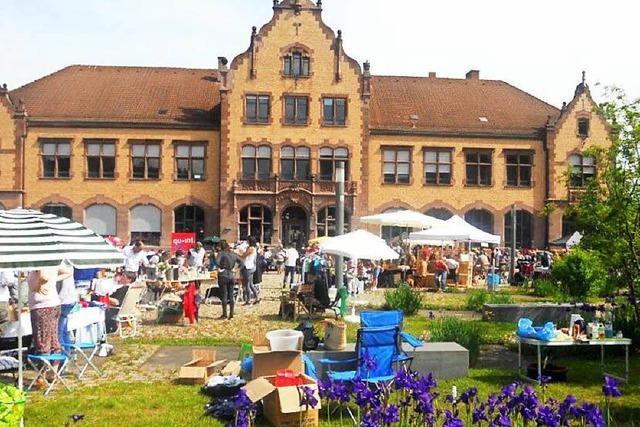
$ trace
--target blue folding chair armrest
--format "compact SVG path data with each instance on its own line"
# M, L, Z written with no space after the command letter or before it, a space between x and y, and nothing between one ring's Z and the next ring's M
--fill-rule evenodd
M341 364L354 363L358 361L358 359L356 358L338 360L336 359L329 359L323 358L318 360L319 363L328 365L335 364Z
M411 346L415 348L420 347L424 345L423 341L419 339L405 331L400 331L400 335L403 341L407 343Z
M64 361L68 359L68 356L64 354L54 353L56 354L40 355L27 355L28 359L42 361Z

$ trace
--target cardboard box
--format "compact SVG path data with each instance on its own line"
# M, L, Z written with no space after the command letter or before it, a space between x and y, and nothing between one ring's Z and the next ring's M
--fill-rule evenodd
M275 376L262 377L252 381L243 388L252 402L263 400L264 415L271 425L279 427L295 427L299 426L310 427L314 427L318 426L319 420L319 410L321 407L317 383L309 377L302 375L303 382L303 386L297 386L275 387ZM313 391L314 397L319 401L315 408L306 407L306 405L301 405L300 399L302 392L298 389L302 387L307 387Z
M223 360L216 362L216 351L211 349L192 350L192 360L181 367L179 373L178 382L185 384L205 384L209 377L221 370L227 361Z
M253 344L253 365L251 378L256 379L260 377L271 376L275 375L276 371L282 369L288 369L298 374L304 373L304 365L302 349L302 340L300 340L298 346L299 350L293 351L271 351L268 342L263 334L259 334L254 337Z

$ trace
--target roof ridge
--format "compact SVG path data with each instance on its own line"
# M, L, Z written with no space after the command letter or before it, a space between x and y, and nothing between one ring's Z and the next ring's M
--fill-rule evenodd
M432 81L442 80L465 81L477 81L484 82L501 83L505 82L501 80L491 79L469 79L462 77L463 78L447 77L440 77L418 76L413 76L391 75L372 75L372 77L377 78L401 78L422 79Z
M124 65L107 65L85 64L71 64L36 79L14 89L10 90L10 93L21 90L51 77L55 75L71 69L78 69L87 67L109 69L132 69L165 70L197 71L213 71L218 72L217 68L193 68L179 67L157 66L146 66Z

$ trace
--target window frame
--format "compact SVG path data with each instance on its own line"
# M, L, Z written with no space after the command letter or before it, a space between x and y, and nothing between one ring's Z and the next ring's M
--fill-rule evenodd
M69 138L39 138L38 141L39 145L40 163L40 179L69 179L73 178L71 160L73 156L72 145L73 139ZM46 158L53 158L53 164L54 166L52 175L47 175L45 171L46 169L44 163ZM68 164L68 168L66 176L60 176L60 160L67 157ZM55 146L54 150L54 154L45 154L44 149L45 144L52 144ZM68 145L68 150L69 154L60 154L59 149L61 145Z
M312 180L311 159L311 151L310 147L304 146L297 146L285 145L280 148L280 179L287 181L292 181L307 182ZM291 161L292 165L293 177L284 177L283 170L283 161ZM299 172L302 162L306 162L307 166L307 177L299 177ZM293 152L293 157L283 155L285 149L291 149ZM307 150L307 157L298 153L303 150Z
M454 148L426 147L423 150L423 184L429 186L449 186L453 185L453 176ZM427 166L431 165L435 165L436 169L436 182L427 182ZM440 172L441 166L445 166L449 165L449 182L441 182L441 174L447 172ZM428 152L436 152L436 162L427 162L426 156ZM449 154L449 162L440 162L440 156L444 153Z
M163 179L162 168L162 151L163 140L129 140L130 148L130 179L140 181L155 181ZM144 177L138 177L134 176L134 160L139 158L144 159ZM149 159L158 159L158 177L149 177ZM134 156L134 146L144 146L144 157ZM158 157L148 155L149 147L158 145Z
M204 208L196 204L183 204L176 207L173 211L173 228L174 232L191 232L196 234L196 240L200 241L206 236L206 212ZM179 222L178 215L178 210L189 208L192 210L192 215L188 218L186 213L182 215ZM190 221L194 227L191 230L186 226ZM202 219L198 220L197 213L202 213ZM201 226L202 234L198 228L198 224ZM182 227L178 227L179 223L183 225Z
M274 216L273 211L269 207L259 204L250 204L238 210L237 216L238 224L238 228L237 230L239 239L250 236L251 234L251 220L260 221L260 243L270 244L274 233ZM252 208L254 208L258 206L261 210L260 217L252 216ZM242 212L246 209L247 213L247 220L242 222ZM271 219L270 221L265 221L265 211L269 212ZM270 230L269 238L265 240L265 230ZM242 233L245 226L246 235Z
M489 210L484 208L473 208L464 213L464 220L475 227L490 234L495 234L495 214ZM472 214L485 215L487 216L479 221L475 221L468 217ZM491 220L488 222L484 220L487 218ZM485 229L485 224L488 225Z
M505 186L511 188L532 188L534 185L534 178L533 174L534 170L534 152L530 150L504 150L505 168ZM529 167L529 184L522 184L522 168L526 168ZM509 168L516 168L516 183L514 184L509 182ZM526 155L529 157L529 163L521 163L521 156ZM509 156L516 156L517 160L516 163L509 163Z
M207 153L208 143L205 141L184 141L176 140L174 143L174 180L179 181L190 181L199 182L207 180L207 170L206 166L207 162ZM188 169L187 167L188 177L186 178L180 178L179 175L178 161L187 159ZM194 159L195 161L202 160L202 174L200 178L194 178L193 165ZM188 157L179 157L178 153L179 147L187 147L189 152ZM193 148L202 148L203 152L202 157L194 157L193 152Z
M350 170L349 166L350 156L350 152L349 148L345 147L325 147L320 147L318 154L318 180L322 182L333 182L335 177L336 165L338 161L344 162L345 166L345 181L350 181L349 176ZM322 166L323 162L327 162L331 163L331 177L327 178L327 176L322 174ZM346 150L347 152L346 157L339 157L335 154L337 150ZM331 157L322 154L322 150L331 150Z
M311 68L311 59L310 55L302 50L297 49L293 49L282 56L282 76L289 78L306 78L310 77L312 73ZM298 70L294 70L294 57L299 56L299 63ZM306 73L304 72L306 65ZM289 63L287 68L287 62Z
M240 156L241 162L240 175L242 180L247 181L255 181L271 179L273 175L273 148L269 145L263 144L259 145L245 144L240 147ZM269 168L267 176L261 175L260 172L260 159L268 159ZM253 164L253 176L247 176L244 165L246 160L251 160ZM260 148L265 148L269 150L269 157L260 157L258 154ZM253 148L254 152L254 156L245 156L244 151L246 147Z
M583 138L588 138L590 135L590 127L591 121L590 117L579 117L577 118L576 127L576 133L578 137ZM586 132L581 132L581 124L586 122Z
M582 153L572 153L568 158L568 162L570 169L570 173L569 180L568 184L570 189L581 189L585 188L589 181L597 176L597 162L594 156L585 155ZM591 178L587 179L586 180L584 170L587 168L593 168L593 174L587 175ZM571 161L572 157L576 157L580 159L580 163L574 165ZM587 158L593 159L593 165L585 164L585 162ZM580 182L577 186L574 183L577 176ZM577 169L579 172L575 173Z
M61 217L67 218L73 221L73 208L65 203L59 202L53 202L51 203L47 203L41 206L40 211L46 214L52 214ZM60 215L61 210L68 210L69 216L65 215ZM55 212L46 212L52 210Z
M244 110L243 119L245 124L249 124L262 125L271 123L271 93L244 93L244 99L243 106ZM249 106L250 98L255 98L255 117L249 117ZM266 99L266 107L267 105L266 117L261 117L260 112L261 100L263 100Z
M528 230L529 245L524 245L523 237L525 237L521 231L527 229L521 226L516 228L516 248L533 248L535 241L535 218L534 214L525 209L516 209L516 225L520 219L520 223L524 222L525 215L530 221L530 226ZM505 246L509 247L511 244L511 239L508 238L507 230L512 230L509 232L513 233L513 226L508 224L511 220L511 211L504 214L504 230Z
M322 116L321 121L323 126L332 127L346 127L348 124L348 96L341 96L337 95L333 96L321 96ZM344 114L343 121L339 122L337 119L337 105L336 101L344 101ZM327 120L325 107L325 102L330 100L332 103L332 115L331 120Z
M465 186L476 187L491 187L494 185L493 178L493 170L494 162L492 149L477 149L474 148L470 149L464 149L465 169ZM489 165L489 184L482 183L482 169L487 167ZM477 182L470 182L469 177L470 177L469 170L469 166L477 168L476 175ZM488 163L480 161L483 154L489 154L490 158L490 162ZM467 156L471 154L475 154L477 157L477 162L469 162Z
M382 154L382 184L387 185L411 185L413 181L412 173L413 169L412 165L413 147L403 146L381 146ZM408 178L407 182L400 182L398 178L400 174L398 172L398 164L408 164ZM388 164L394 164L394 182L388 182L386 178L385 167ZM398 153L406 151L409 155L408 161L398 161ZM394 152L394 161L389 161L385 160L385 152Z
M303 94L284 94L283 97L283 105L282 124L288 126L306 126L309 124L310 112L309 110L310 106L310 96ZM302 122L299 116L300 106L299 104L303 99L306 104L306 116ZM293 100L293 118L291 121L287 114L287 104L289 100Z
M86 166L85 178L93 180L112 180L118 178L117 169L117 148L118 140L116 139L102 138L87 138L83 140L85 152L85 168ZM113 176L104 176L104 158L113 158ZM91 176L89 164L89 158L95 158L98 157L99 165L98 176ZM99 145L99 155L89 155L89 145ZM113 155L104 155L104 146L111 145L113 146Z
M431 207L425 211L425 215L438 219L445 221L449 219L454 216L454 213L449 209L445 207ZM446 216L448 218L443 218Z

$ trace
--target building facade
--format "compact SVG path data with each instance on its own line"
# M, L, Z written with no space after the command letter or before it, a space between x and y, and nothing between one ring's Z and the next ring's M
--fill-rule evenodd
M4 208L24 206L71 217L106 235L142 239L151 244L167 246L172 231L194 231L201 237L218 234L230 241L252 235L267 243L302 243L312 237L335 234L335 202L333 178L337 162L345 162L347 221L357 227L359 216L409 207L444 219L456 213L481 229L510 238L512 205L517 205L516 239L519 246L542 246L572 230L564 211L595 171L594 160L582 154L589 146L609 144L607 125L593 109L595 104L583 79L576 89L572 100L560 110L502 81L482 80L478 71L472 69L464 79L439 78L433 72L424 77L374 76L368 63L360 64L344 52L341 31L335 32L322 21L322 4L308 0L275 0L273 18L259 29L252 28L248 49L230 61L220 56L217 70L73 65L14 90L0 88L0 202ZM559 207L546 217L540 214L550 202Z

